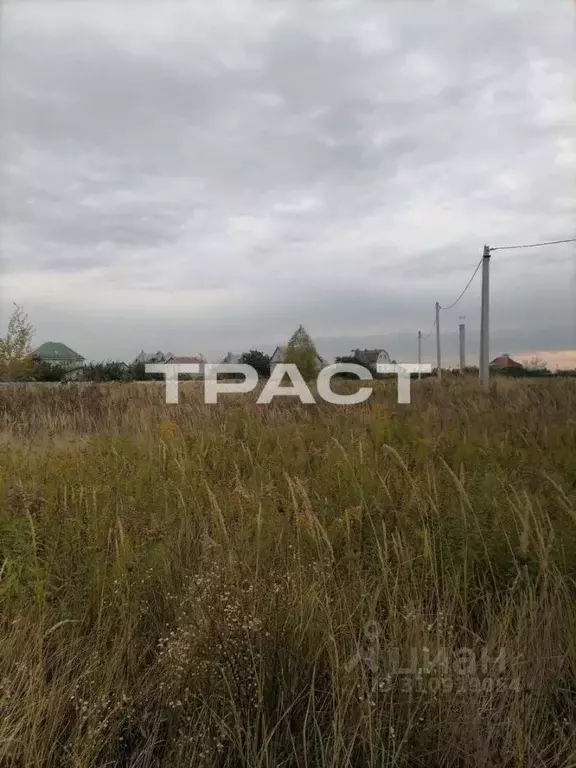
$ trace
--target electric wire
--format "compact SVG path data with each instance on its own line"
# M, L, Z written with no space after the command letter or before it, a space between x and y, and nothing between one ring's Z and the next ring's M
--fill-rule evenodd
M462 292L458 297L453 303L446 307L440 307L443 311L449 310L455 306L465 294L475 277L479 269L482 264L482 259L481 259L466 286Z

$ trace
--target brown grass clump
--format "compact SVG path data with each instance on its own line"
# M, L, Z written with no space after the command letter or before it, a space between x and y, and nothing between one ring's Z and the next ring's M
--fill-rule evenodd
M576 407L576 394L570 381L500 381L485 395L474 381L424 381L413 384L413 404L399 407L393 384L379 383L371 400L360 406L302 406L285 398L260 407L251 396L228 397L216 406L204 405L198 384L182 384L180 404L166 406L162 384L2 389L0 398L0 766L20 768L110 766L150 767L209 766L259 768L368 766L522 768L576 765Z

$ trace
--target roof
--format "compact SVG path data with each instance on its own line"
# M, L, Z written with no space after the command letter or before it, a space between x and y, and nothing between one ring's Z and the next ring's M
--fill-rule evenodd
M38 358L44 360L83 361L85 358L62 343L56 342L46 342L32 352L32 357Z
M221 362L227 364L234 363L238 363L240 359L240 355L230 352L228 352L226 356L223 358Z
M379 359L383 356L390 361L390 357L386 350L382 349L375 349L369 350L365 349L363 350L357 349L353 351L353 356L366 365L376 365Z
M174 356L170 353L164 353L160 351L153 353L146 353L142 350L136 358L134 362L139 363L157 363L164 362L168 359Z
M514 360L506 353L497 357L488 364L493 367L500 368L517 368L515 369L523 368L523 365Z
M282 361L284 358L286 350L286 346L278 346L273 353L270 358L272 362Z
M172 356L168 359L170 363L185 364L199 364L204 362L200 357L190 356Z

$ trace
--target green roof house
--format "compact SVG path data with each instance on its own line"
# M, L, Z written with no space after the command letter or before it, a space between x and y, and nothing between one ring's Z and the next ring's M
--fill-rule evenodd
M56 342L46 342L32 352L31 357L36 360L47 364L63 366L69 368L75 368L83 365L85 358L62 343Z

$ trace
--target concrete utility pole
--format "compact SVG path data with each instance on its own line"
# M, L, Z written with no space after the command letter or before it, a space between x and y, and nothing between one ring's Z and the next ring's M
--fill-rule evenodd
M441 379L441 357L440 334L440 304L436 301L436 335L437 357L437 375L438 379Z
M418 332L418 363L420 367L422 361L421 357L422 357L421 353L422 341L422 334L420 330ZM419 369L418 374L418 378L421 379L421 372Z
M459 327L459 356L460 372L463 373L465 368L465 324L460 322ZM464 319L463 317L459 319Z
M489 385L489 280L490 256L490 247L485 244L483 253L482 270L481 316L480 353L479 376L484 389L488 391Z

